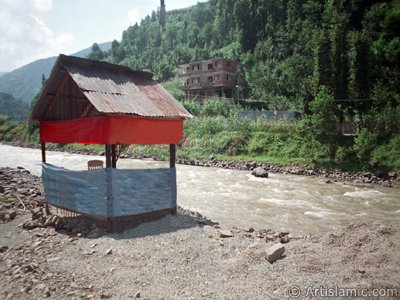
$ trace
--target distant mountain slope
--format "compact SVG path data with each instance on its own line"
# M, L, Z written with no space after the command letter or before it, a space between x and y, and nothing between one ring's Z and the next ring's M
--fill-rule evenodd
M52 68L57 58L56 56L48 58L37 60L10 72L3 74L0 78L0 92L12 94L16 98L21 100L26 103L30 103L41 87L42 73L48 78ZM90 47L73 54L74 56L85 57L90 53L92 47ZM105 51L111 48L111 42L107 42L99 44L100 48Z
M23 120L26 116L29 108L28 104L18 99L16 99L10 94L0 92L0 115L5 115L9 117L13 120L15 121L19 121Z
M0 77L6 73L7 72L0 72Z

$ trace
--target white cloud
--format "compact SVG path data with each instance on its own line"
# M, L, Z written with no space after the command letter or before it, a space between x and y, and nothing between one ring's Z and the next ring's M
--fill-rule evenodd
M74 41L74 35L70 33L62 33L56 38L56 42L59 48L62 48L63 46L63 45L71 43Z
M130 25L134 24L135 23L140 21L140 13L138 9L136 8L133 9L128 11L127 13L127 17Z
M36 10L44 12L50 10L52 7L52 0L34 0L34 5L36 9Z
M57 55L65 44L70 43L74 38L72 34L64 33L57 36L52 31L44 22L41 17L41 13L52 8L52 0L37 0L33 1L17 0L7 1L9 0L2 0L2 9L0 12L0 71L10 71L39 58L45 58L53 55Z

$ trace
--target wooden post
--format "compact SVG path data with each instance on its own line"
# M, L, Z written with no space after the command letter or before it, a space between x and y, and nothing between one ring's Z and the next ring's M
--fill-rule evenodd
M112 167L112 163L111 150L111 145L107 145L109 144L105 145L105 149L106 161L106 168L108 168Z
M116 164L117 160L116 155L116 145L114 144L112 145L111 146L111 158L112 168L116 168Z
M46 146L44 142L41 143L42 160L43 163L46 163Z
M45 142L42 142L41 145L42 161L42 163L46 163L46 147ZM50 209L48 204L46 201L45 206L45 211L46 215L50 215Z
M170 149L170 168L174 168L175 167L176 155L176 145L174 144L170 144L169 151Z

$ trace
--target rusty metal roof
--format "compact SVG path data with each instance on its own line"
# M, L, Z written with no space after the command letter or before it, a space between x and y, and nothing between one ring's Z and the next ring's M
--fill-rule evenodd
M95 61L71 56L60 55L57 60L52 70L50 77L39 98L33 111L32 119L37 120L43 119L45 113L47 108L51 104L64 77L67 73L71 77L84 95L95 108L98 112L106 114L129 114L144 117L171 118L192 118L191 114L166 90L158 83L152 79L152 74L148 72L138 71L134 71L127 67L99 61ZM75 95L68 95L72 97Z

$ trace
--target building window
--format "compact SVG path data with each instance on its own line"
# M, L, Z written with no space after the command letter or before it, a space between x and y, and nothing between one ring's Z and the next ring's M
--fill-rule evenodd
M213 77L212 76L208 76L207 78L207 82L213 82Z
M226 64L227 67L231 67L231 62L229 61L227 61Z
M208 70L214 69L213 68L213 64L211 63L212 64L208 64Z
M192 66L192 71L196 71L201 70L201 65L199 64L195 64L193 65Z
M215 77L215 81L219 81L221 79L220 74L216 74Z

